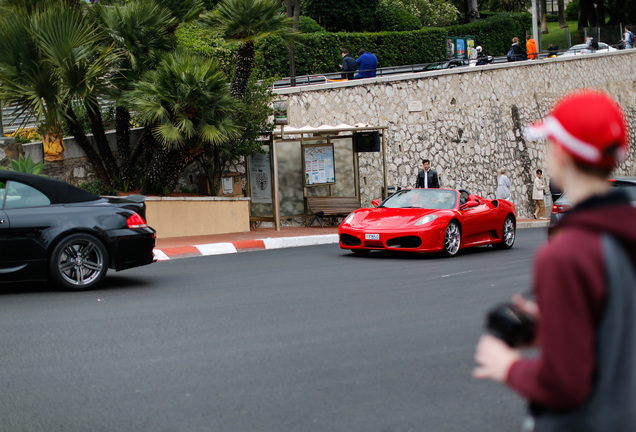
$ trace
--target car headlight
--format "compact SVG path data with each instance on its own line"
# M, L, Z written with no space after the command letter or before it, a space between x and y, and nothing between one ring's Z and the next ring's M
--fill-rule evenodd
M351 213L345 218L344 223L349 224L353 219L355 215L355 213Z
M416 221L414 225L417 226L429 223L433 221L439 217L436 215L429 214L429 215L423 217Z

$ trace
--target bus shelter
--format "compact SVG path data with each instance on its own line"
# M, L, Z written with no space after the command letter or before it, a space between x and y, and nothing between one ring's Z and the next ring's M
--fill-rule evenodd
M341 124L337 126L325 125L314 127L307 126L299 128L284 126L277 128L263 140L262 152L247 159L247 184L248 194L251 198L250 209L250 221L265 221L274 222L276 230L280 230L281 221L303 217L308 221L309 211L306 198L313 196L338 197L355 197L359 205L361 198L360 175L360 162L363 157L366 164L369 160L381 169L382 195L386 199L387 193L386 149L385 133L389 126L373 126L364 124L352 125Z

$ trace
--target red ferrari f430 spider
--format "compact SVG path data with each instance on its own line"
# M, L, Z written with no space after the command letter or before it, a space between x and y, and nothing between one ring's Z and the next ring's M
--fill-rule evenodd
M353 253L362 254L374 250L395 250L411 252L442 252L449 256L454 256L462 249L475 246L488 245L503 249L510 249L514 244L516 232L516 210L514 204L506 200L486 199L470 193L466 190L434 189L410 189L398 191L382 202L373 200L374 208L362 208L348 215L339 228L339 241L341 249L350 249Z

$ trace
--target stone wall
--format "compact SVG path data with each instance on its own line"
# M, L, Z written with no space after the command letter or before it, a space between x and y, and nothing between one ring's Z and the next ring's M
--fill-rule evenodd
M531 61L410 74L356 81L277 90L279 97L287 98L289 124L294 127L364 123L389 126L386 136L388 184L412 188L423 157L431 159L432 167L440 174L443 187L465 188L481 196L495 198L497 168L506 167L512 183L512 195L521 218L531 215L532 180L536 169L541 167L546 174L545 157L545 142L528 142L521 132L526 125L546 115L555 101L563 94L582 87L592 87L604 90L614 96L624 108L630 125L631 146L629 159L617 169L617 175L636 175L636 162L634 133L636 129L636 50L562 58ZM360 154L361 191L364 205L381 196L382 178L382 164L378 154ZM596 107L588 107L592 113Z
M42 174L65 181L76 186L79 186L84 183L93 181L97 178L89 161L84 152L73 137L66 137L64 140L65 151L64 152L64 159L55 161L45 161L42 171ZM38 162L42 160L44 155L41 141L23 144L15 144L15 140L11 137L11 142L0 142L0 166L10 166L9 159L17 159L19 154L22 154L25 158L30 156L34 162ZM116 137L114 131L107 131L106 136L112 151L116 154ZM131 129L131 146L136 145L142 133L142 128ZM96 145L92 134L86 134L89 140L95 148Z

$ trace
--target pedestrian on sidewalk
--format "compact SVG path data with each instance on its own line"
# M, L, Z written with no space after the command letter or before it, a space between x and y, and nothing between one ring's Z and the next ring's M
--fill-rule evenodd
M538 56L537 45L534 39L533 38L529 38L526 42L526 50L528 59L532 60L537 59Z
M567 96L556 105L548 116L528 129L528 139L547 138L549 147L547 163L556 185L567 191L573 207L557 224L554 235L536 254L533 272L533 288L536 302L515 295L514 306L534 322L534 337L531 345L537 348L534 355L527 355L491 335L482 336L476 348L474 377L505 383L529 402L531 416L526 423L526 431L543 432L553 431L632 432L636 424L636 278L636 215L627 195L623 191L611 188L608 181L610 172L627 158L629 136L624 113L612 98L598 91L582 90Z
M546 186L545 182L542 178L542 170L537 168L536 172L536 176L533 183L533 199L535 202L536 208L533 214L535 219L545 219L545 192Z
M351 56L346 48L341 48L342 63L340 66L342 69L341 79L352 80L354 79L354 75L356 70L356 61Z
M635 35L633 34L629 26L625 26L624 30L624 34L623 41L625 49L629 49L633 48L635 40Z
M510 188L511 184L510 179L506 176L506 172L507 172L505 168L500 168L498 171L497 186L496 199L502 199L510 201L511 195Z
M358 73L353 77L356 79L367 78L371 78L376 76L376 70L378 66L378 60L376 56L370 52L363 48L361 48L358 53L359 57L354 61L358 67Z

